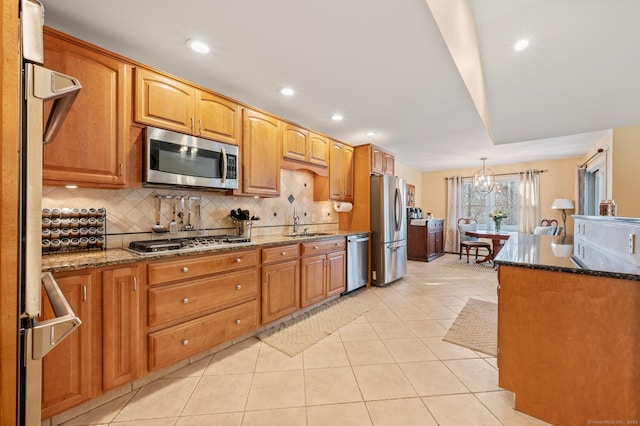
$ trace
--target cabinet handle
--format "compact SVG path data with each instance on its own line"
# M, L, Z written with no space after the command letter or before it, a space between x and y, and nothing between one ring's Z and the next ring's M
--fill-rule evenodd
M137 277L134 276L133 279L133 287L134 291L137 291Z
M122 176L123 176L124 172L124 167L123 163L119 163L119 175Z
M199 134L202 134L202 121L200 118L198 121L198 130Z
M236 290L240 290L242 288L241 284L237 284L236 286Z
M284 251L280 253L282 254L280 255L285 256L286 255L286 251Z
M183 298L182 303L184 304L188 304L189 300L188 298Z
M269 274L267 271L265 274L265 283L268 283L269 281Z
M236 325L240 325L241 324L241 320L239 319L238 319L234 322L236 322Z
M237 263L241 263L242 259L241 261L241 258L236 258L235 261Z
M340 244L341 243L337 242L336 241L335 246L340 246Z
M87 300L87 287L85 286L83 286L83 301L86 302Z
M192 117L190 118L191 122L191 129L193 133L194 127L194 117Z
M183 346L187 346L189 343L188 339L186 339L182 340L182 342Z
M186 267L186 266L182 268L182 272L186 273L189 270L188 267Z
M320 247L316 245L312 248L314 248L314 250L320 249L318 248Z

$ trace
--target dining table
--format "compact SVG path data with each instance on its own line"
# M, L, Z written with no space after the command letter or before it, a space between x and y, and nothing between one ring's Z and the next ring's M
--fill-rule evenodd
M500 232L484 230L477 230L473 231L466 231L465 235L478 238L491 239L492 243L492 251L488 254L482 259L476 260L476 263L481 263L493 261L503 246L505 241L509 239L511 233L505 232Z

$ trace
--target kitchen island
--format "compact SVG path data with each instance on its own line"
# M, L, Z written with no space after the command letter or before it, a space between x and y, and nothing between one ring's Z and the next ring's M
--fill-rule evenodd
M618 264L601 262L597 268L589 268L572 255L573 240L557 237L519 234L512 237L494 261L498 266L498 359L500 387L515 392L515 409L557 425L595 424L606 421L610 424L640 424L640 278L632 264L621 269Z

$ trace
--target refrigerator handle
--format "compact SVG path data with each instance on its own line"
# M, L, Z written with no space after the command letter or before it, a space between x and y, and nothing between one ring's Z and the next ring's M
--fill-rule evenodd
M59 287L52 274L48 272L42 274L41 279L55 314L55 318L40 322L36 322L33 328L33 359L41 359L59 343L78 327L81 325L82 321L77 317L72 308Z
M395 189L394 211L395 227L396 232L400 231L402 223L403 212L401 212L402 206L402 200L400 192L398 188Z

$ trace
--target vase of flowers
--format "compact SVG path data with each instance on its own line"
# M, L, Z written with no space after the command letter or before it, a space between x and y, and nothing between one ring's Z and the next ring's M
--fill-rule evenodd
M503 219L507 217L507 213L502 211L496 211L492 213L491 212L490 216L493 220L495 225L495 230L496 232L500 232L501 226L501 222Z

